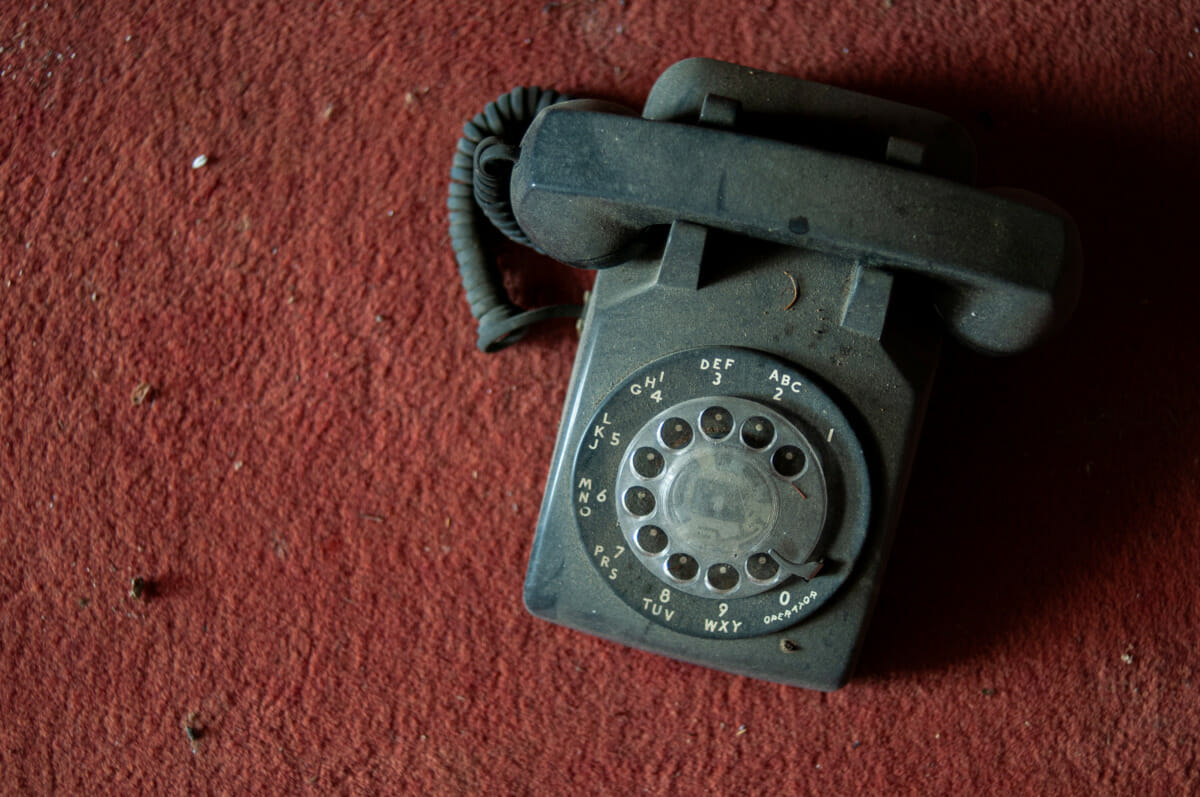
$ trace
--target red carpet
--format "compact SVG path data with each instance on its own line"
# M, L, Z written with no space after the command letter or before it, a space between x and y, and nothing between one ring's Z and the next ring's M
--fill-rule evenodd
M1188 3L937 3L908 0L816 4L622 1L452 4L419 1L409 4L158 4L10 3L0 18L0 665L0 782L7 793L940 793L1186 794L1198 788L1200 747L1200 453L1197 213L1200 179L1200 11ZM979 143L982 183L1036 190L1075 214L1087 261L1082 304L1065 333L1035 353L1000 362L951 348L943 364L891 564L857 679L829 696L751 681L633 651L532 619L520 605L524 569L573 353L572 325L563 321L492 357L479 354L446 234L445 194L450 157L463 120L515 84L539 84L639 105L663 68L686 55L707 55L919 104L962 120ZM578 292L588 275L552 272L552 291ZM533 303L542 273L515 275ZM129 597L132 577L148 581L141 600Z

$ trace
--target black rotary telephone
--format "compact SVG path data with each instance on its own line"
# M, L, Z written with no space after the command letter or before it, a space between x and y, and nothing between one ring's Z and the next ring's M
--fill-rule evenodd
M945 116L839 89L703 58L675 63L658 79L640 116L621 106L532 89L515 89L468 123L454 160L450 201L452 240L485 352L511 343L532 322L581 312L570 305L523 311L507 299L480 243L484 217L509 237L571 265L601 270L582 314L581 337L529 564L524 602L539 617L667 656L751 676L828 691L844 684L853 669L888 554L944 330L984 353L1016 353L1037 344L1069 315L1078 295L1082 259L1076 229L1068 215L1032 194L973 189L975 153L966 131Z

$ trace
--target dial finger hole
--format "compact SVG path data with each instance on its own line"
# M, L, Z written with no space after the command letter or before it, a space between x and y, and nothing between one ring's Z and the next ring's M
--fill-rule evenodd
M742 427L741 434L743 442L748 446L755 449L761 449L766 447L773 441L775 434L774 425L767 418L756 416L747 420Z
M698 563L694 558L686 554L674 554L667 560L667 572L673 578L679 581L690 581L694 579L698 572Z
M636 486L628 489L624 495L624 503L629 512L639 517L649 515L654 511L656 503L653 493L644 487Z
M664 467L664 456L652 447L641 447L635 453L632 460L632 464L635 471L644 478L649 479L657 477L662 471Z
M635 539L639 547L646 553L651 555L655 555L662 552L666 547L668 543L668 538L665 532L659 527L652 525L641 526L637 533Z
M752 578L759 581L768 581L775 577L779 570L779 566L775 559L768 554L764 553L757 553L748 558L747 565L747 571Z
M722 563L713 565L707 570L707 581L709 586L713 589L719 591L727 591L736 587L739 579L738 571L735 567L729 564Z
M774 454L772 458L772 465L778 474L786 478L791 478L797 476L804 470L806 459L804 454L798 447L788 445L780 447Z
M702 430L707 437L716 440L723 439L733 430L733 418L731 413L725 408L718 406L707 408L702 414L700 420Z
M674 450L682 449L691 443L693 436L692 426L685 420L675 416L664 421L660 429L660 436L664 445Z

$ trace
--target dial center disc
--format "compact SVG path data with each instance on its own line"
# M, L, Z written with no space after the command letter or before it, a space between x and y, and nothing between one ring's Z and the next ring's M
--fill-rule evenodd
M666 508L682 545L689 548L725 553L718 558L734 558L774 528L778 508L776 494L765 473L739 452L719 452L703 450L680 460L666 499Z

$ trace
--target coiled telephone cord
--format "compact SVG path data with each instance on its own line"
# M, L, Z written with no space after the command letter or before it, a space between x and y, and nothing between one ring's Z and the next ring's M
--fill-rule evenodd
M482 242L481 216L486 218L511 241L537 249L517 223L510 204L509 181L520 141L534 117L544 108L569 98L553 90L536 87L517 87L488 105L464 126L453 160L448 200L450 238L471 311L478 323L478 348L485 352L494 352L520 339L528 326L552 318L580 316L581 306L559 304L527 311L514 304L504 287L496 266L486 255Z

